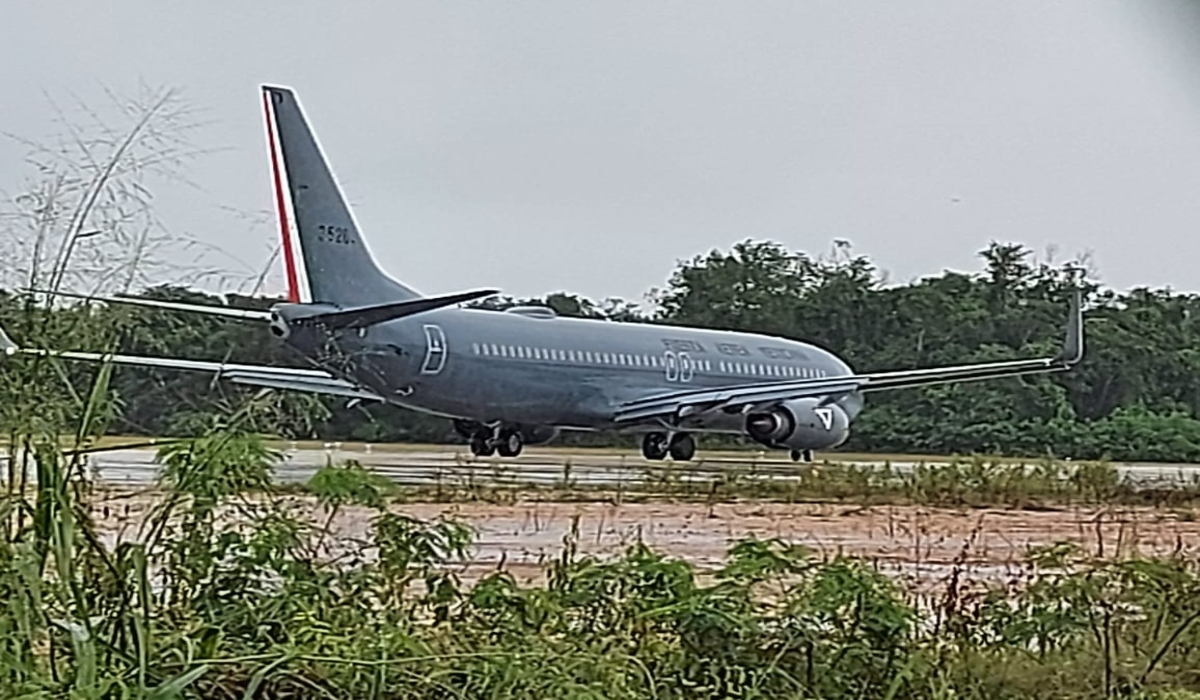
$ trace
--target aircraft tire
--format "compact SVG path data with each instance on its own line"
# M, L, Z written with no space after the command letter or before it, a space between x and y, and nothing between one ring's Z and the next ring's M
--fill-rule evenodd
M491 456L495 453L496 448L485 435L477 434L471 437L469 445L471 451L474 456L485 457Z
M506 430L501 433L496 448L500 456L505 457L516 457L521 453L523 446L523 441L519 431L515 430Z
M694 457L695 451L695 442L692 436L686 433L676 434L669 447L669 453L672 459L676 461L689 461Z
M662 460L668 455L668 440L665 433L657 432L651 432L644 435L642 443L642 451L643 455L647 460L658 461Z

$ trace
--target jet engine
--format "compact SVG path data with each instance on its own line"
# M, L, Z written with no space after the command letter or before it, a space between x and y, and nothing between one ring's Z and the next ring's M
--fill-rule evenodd
M836 403L822 405L820 398L804 398L790 400L765 410L749 412L745 420L745 431L753 439L769 447L794 450L824 450L839 446L849 437L850 418L844 409Z

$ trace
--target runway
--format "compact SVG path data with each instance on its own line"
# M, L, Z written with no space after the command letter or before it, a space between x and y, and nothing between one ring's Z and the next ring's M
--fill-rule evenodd
M283 460L275 466L274 478L281 483L304 483L322 466L352 461L403 486L570 486L597 488L615 488L635 486L669 476L672 480L705 482L725 473L741 477L783 480L799 478L806 465L793 463L785 455L773 453L738 453L700 454L690 463L649 462L632 450L628 453L582 449L574 450L529 448L517 459L473 457L463 446L452 446L409 449L364 445L342 446L336 443L323 448L283 446ZM100 450L87 456L88 472L97 483L111 485L152 485L161 468L153 448ZM1139 485L1176 485L1200 483L1200 464L1123 463L1115 465L1121 477ZM950 458L898 461L869 458L848 460L859 467L890 468L899 475L907 473L920 464L949 464Z

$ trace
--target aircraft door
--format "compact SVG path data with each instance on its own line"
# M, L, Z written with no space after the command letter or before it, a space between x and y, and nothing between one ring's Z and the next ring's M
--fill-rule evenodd
M438 374L443 368L445 363L447 350L444 333L440 326L429 324L423 326L426 338L426 351L421 370L421 374Z

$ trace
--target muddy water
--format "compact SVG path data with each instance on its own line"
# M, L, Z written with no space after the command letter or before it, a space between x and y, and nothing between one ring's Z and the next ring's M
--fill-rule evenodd
M471 558L461 563L463 579L472 580L500 566L525 582L544 581L544 565L559 556L563 541L577 519L579 553L614 556L639 539L660 552L690 561L704 572L720 566L730 545L743 537L776 538L808 546L825 557L839 554L866 557L920 588L937 587L957 563L969 578L998 580L1017 576L1028 548L1068 541L1105 556L1143 554L1196 553L1200 546L1200 523L1167 511L1144 508L1081 508L1040 511L983 509L955 510L908 506L855 507L846 505L745 503L712 505L673 503L519 503L508 505L477 503L445 504L403 504L394 510L425 519L451 517L469 524L476 532ZM151 502L148 498L114 495L97 503L97 515L107 539L130 538ZM351 508L333 520L334 531L344 537L368 535L370 512ZM298 500L316 520L325 514L311 500Z

